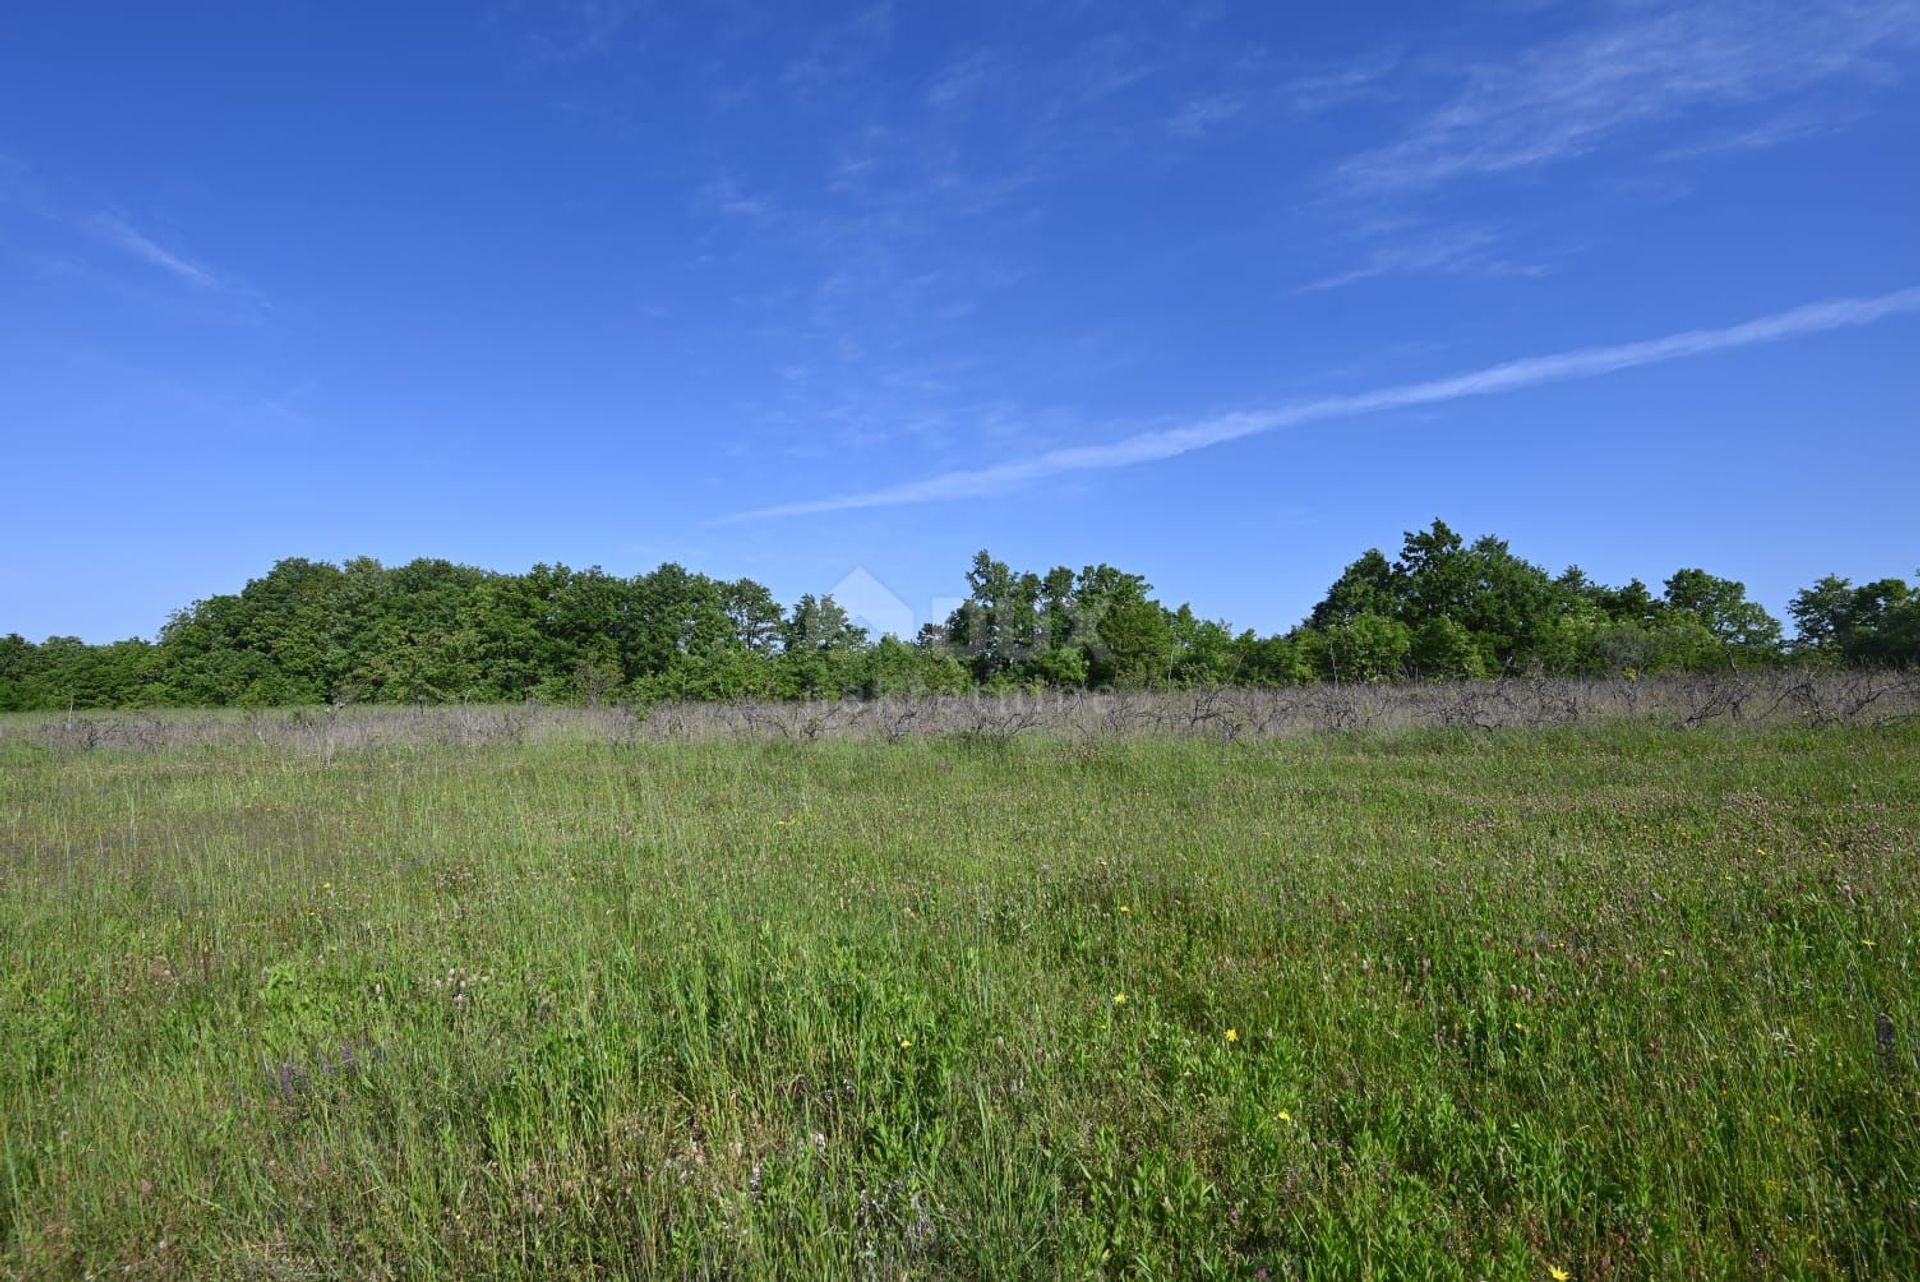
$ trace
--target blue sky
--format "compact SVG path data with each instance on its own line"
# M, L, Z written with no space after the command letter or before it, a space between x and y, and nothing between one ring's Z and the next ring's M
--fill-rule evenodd
M544 0L463 5L285 0L118 4L9 4L0 29L0 633L150 636L173 606L239 585L281 557L441 556L507 570L551 560L632 573L671 559L717 575L758 577L788 601L864 567L924 616L980 547L1027 568L1105 560L1148 575L1166 599L1267 631L1295 623L1349 559L1435 517L1613 582L1696 564L1743 580L1774 609L1820 573L1912 575L1920 564L1920 3L1522 2L1301 6L1199 2L802 4Z

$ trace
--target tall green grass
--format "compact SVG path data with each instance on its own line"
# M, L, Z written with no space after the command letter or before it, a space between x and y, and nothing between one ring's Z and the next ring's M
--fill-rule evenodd
M1920 867L1920 732L1907 730L1680 734L1616 726L1572 731L1253 742L533 745L311 754L230 747L54 756L15 746L0 769L0 1270L28 1277L859 1277L1570 1278L1920 1277Z

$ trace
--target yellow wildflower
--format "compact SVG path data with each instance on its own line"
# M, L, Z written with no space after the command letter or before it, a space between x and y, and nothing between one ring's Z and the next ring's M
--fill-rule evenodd
M1225 1040L1229 1043L1236 1043L1239 1039L1239 1035L1236 1028L1228 1028L1225 1033Z
M1114 1005L1123 1005L1127 1000L1127 995L1123 992L1116 992L1113 996L1112 1000Z
M1571 1276L1568 1271L1557 1266L1549 1266L1548 1273L1553 1282L1568 1282Z
M1293 1120L1291 1113L1283 1109L1276 1113L1276 1120L1291 1124Z
M900 1049L904 1051L909 1051L913 1049L913 1039L910 1037L902 1037L900 1040Z

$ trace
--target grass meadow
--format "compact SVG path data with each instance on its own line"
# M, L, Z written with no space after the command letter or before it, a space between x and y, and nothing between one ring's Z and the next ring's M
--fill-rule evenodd
M262 740L57 752L19 736L0 745L0 1270L29 1278L1521 1278L1920 1278L1920 726L1677 730L1621 723L1535 730L1427 730L1246 740L937 736L886 741L398 743L322 753Z

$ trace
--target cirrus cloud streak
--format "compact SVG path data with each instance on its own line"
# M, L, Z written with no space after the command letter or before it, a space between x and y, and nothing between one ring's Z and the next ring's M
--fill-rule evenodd
M1519 359L1444 378L1301 401L1273 408L1236 411L1171 428L1138 433L1112 442L1064 448L983 468L958 470L875 490L770 506L729 516L729 521L800 516L998 495L1053 476L1142 465L1259 435L1316 422L1351 418L1596 377L1611 373L1873 323L1895 315L1920 311L1920 285L1876 296L1818 302L1722 328L1688 330L1656 338Z

